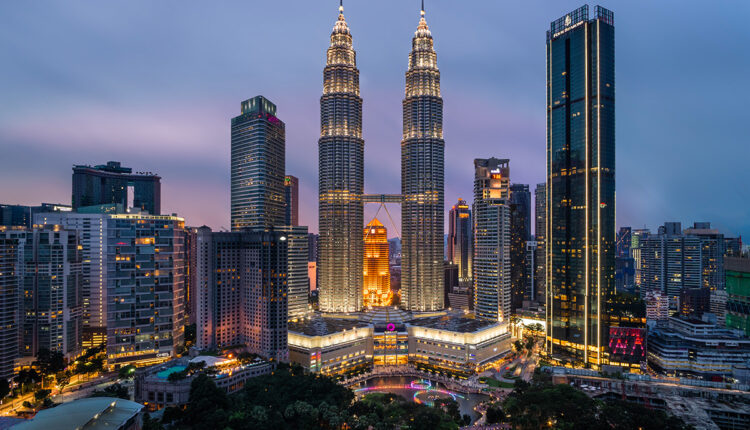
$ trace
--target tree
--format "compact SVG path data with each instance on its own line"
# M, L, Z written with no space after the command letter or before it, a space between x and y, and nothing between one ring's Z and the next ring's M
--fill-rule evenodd
M70 382L71 377L72 375L70 371L64 371L62 372L58 372L55 376L56 382L57 384L60 388L61 392L63 391L65 386L67 386Z
M660 411L653 411L635 404L611 401L603 402L592 399L583 392L567 384L553 385L549 376L543 372L536 372L531 384L517 382L513 392L505 400L502 405L503 410L510 418L506 420L514 429L525 430L551 427L558 428L616 429L621 430L636 428L641 428L645 430L658 429L678 430L687 428L683 422L677 418L668 416ZM487 417L489 424L490 416L489 409Z
M37 371L33 369L22 369L15 378L15 382L21 386L21 393L28 391L29 385L35 385L41 381L41 377Z
M150 414L146 411L143 416L143 421L142 430L164 430L164 426L162 424L159 420L155 418L151 418Z
M0 378L0 400L4 399L9 393L10 395L10 385L8 380L4 378Z
M182 423L188 423L193 429L198 430L220 428L226 427L228 420L229 400L225 392L217 387L211 378L204 374L199 374L191 383L189 400Z
M130 396L128 388L118 383L113 384L113 385L106 387L103 391L97 390L92 393L89 397L114 397L129 400Z
M131 365L124 366L119 369L118 374L118 378L123 379L132 378L135 372L136 368L135 366L131 364Z
M47 389L40 389L34 393L34 397L37 402L41 401L48 397L51 392L51 390Z
M38 367L43 375L54 374L64 370L66 366L64 355L58 351L51 351L46 348L40 348L37 353L37 359L33 364Z
M237 357L237 358L242 364L246 364L250 363L254 360L259 357L257 354L255 354L247 352L241 352Z
M496 404L492 404L487 408L486 412L486 416L485 416L487 424L494 424L499 423L506 417L500 405Z

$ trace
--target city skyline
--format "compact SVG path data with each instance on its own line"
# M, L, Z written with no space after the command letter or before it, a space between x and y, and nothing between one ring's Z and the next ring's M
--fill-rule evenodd
M151 170L162 177L165 198L162 213L178 213L191 225L229 226L227 119L236 115L236 102L261 94L276 102L289 130L287 173L300 177L300 223L317 232L316 187L316 127L322 58L337 5L286 2L282 7L251 6L259 15L279 13L310 36L260 45L247 42L247 49L211 52L213 45L232 35L210 26L196 38L182 39L203 15L195 10L175 15L171 35L158 27L158 18L175 9L150 5L153 18L138 17L139 8L122 6L121 15L137 20L138 38L108 9L95 7L1 8L15 23L5 27L0 45L12 67L2 72L1 87L10 99L0 121L0 144L8 155L0 180L25 185L4 188L3 202L36 205L43 201L67 203L70 193L68 180L72 164L96 164L116 159L138 170ZM618 33L618 225L655 228L666 221L707 220L728 235L750 234L749 209L738 203L748 199L748 191L732 185L731 171L739 172L748 150L742 147L738 101L718 96L723 85L739 90L748 84L740 77L749 64L741 56L729 56L723 41L730 35L740 47L747 39L738 16L725 10L685 8L682 19L662 28L654 24L670 17L668 5L655 5L646 16L636 6L616 10L622 30ZM517 5L499 6L483 1L469 8L435 0L426 4L431 26L436 31L445 100L446 166L446 216L451 202L471 195L471 159L494 155L511 158L514 168L511 182L534 184L544 181L544 140L543 41L538 37L552 19L578 7L580 2L555 3L540 12ZM387 193L399 190L397 157L404 62L419 5L388 2L368 4L345 3L357 50L364 97L365 193ZM723 67L713 89L691 86L708 66L688 64L690 50L698 48L709 59L720 57ZM724 24L717 35L682 31L693 21L691 14L721 19ZM34 127L40 104L51 112L49 130ZM235 19L228 8L210 10L206 22ZM59 46L55 53L40 44L46 31L53 31ZM711 145L711 152L700 151L702 142L715 140L714 128L721 127L721 145ZM41 32L34 40L20 41L23 32L15 24ZM139 61L122 76L115 61ZM257 68L251 58L265 54L271 67ZM682 107L679 113L665 112L663 99ZM694 180L694 170L679 166L700 166L701 181ZM664 46L650 41L661 40L671 48L666 58L661 58ZM23 167L33 162L43 170L33 174ZM646 75L637 69L664 69L664 73ZM377 208L365 208L365 223ZM152 37L162 41L145 51ZM692 127L677 126L687 116ZM33 18L46 27L29 27ZM194 205L196 194L207 204ZM217 66L204 66L204 58ZM524 19L509 19L514 13Z

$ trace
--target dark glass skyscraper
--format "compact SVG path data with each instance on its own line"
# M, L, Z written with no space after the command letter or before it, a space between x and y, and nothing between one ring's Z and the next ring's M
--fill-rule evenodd
M403 138L401 143L402 183L402 274L401 282L402 306L408 310L417 311L439 310L444 307L443 283L444 279L443 265L444 221L444 146L442 125L443 105L440 90L440 73L437 66L433 40L422 10L418 27L413 38L406 78L406 88L403 103Z
M511 312L514 312L523 305L524 295L528 299L527 289L526 246L531 234L531 196L528 184L511 184L510 189L510 213L511 221L510 234L511 288Z
M607 328L605 311L607 298L614 288L615 156L615 117L614 20L613 13L597 5L593 19L589 19L589 8L585 5L553 22L547 35L547 214L547 325L546 350L555 358L596 366L606 364Z
M147 211L151 214L159 215L161 211L160 204L160 176L150 173L133 173L131 168L122 167L120 162L110 161L105 165L90 166L82 165L73 166L72 185L72 201L73 211L81 207L108 204L121 204L123 210L132 207Z
M340 6L338 18L331 35L324 72L324 88L320 103L321 135L319 141L319 274L318 285L320 290L319 303L320 310L327 312L350 312L360 310L362 306L363 276L363 252L364 246L362 238L363 218L364 166L364 141L362 137L362 99L359 93L359 72L356 66L356 54L353 48L352 37Z
M471 211L468 204L463 199L459 199L457 204L453 205L449 212L449 230L447 246L447 258L450 263L457 265L458 271L458 281L464 283L471 282L472 276L472 265L473 253L472 249L473 241L472 233L473 227L471 215Z
M285 224L285 200L284 190L285 168L285 124L276 117L276 106L263 96L257 96L241 103L241 115L231 119L231 227L233 231L250 227L267 228Z

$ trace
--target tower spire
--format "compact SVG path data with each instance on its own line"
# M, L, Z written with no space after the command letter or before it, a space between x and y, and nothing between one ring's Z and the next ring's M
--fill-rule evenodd
M343 6L343 0L340 0L339 13L343 13L344 9Z
M424 17L425 13L424 0L422 0L421 3L421 16ZM340 0L342 1L344 0Z

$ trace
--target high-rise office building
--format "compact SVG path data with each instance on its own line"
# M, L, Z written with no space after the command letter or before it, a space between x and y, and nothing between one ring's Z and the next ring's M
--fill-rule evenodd
M74 230L67 230L57 226L45 226L28 230L10 230L0 233L0 237L15 241L17 245L17 258L16 275L18 279L20 337L19 352L21 356L34 357L42 349L59 352L69 358L77 356L81 352L82 308L82 257L79 247L79 233Z
M89 348L96 347L104 344L106 340L107 312L107 285L108 267L107 262L109 238L107 234L107 225L108 215L101 213L71 212L65 213L49 212L35 215L34 223L38 225L58 225L65 229L78 231L80 240L82 260L82 348Z
M710 222L695 222L692 228L685 229L684 234L699 237L701 240L701 263L702 267L701 276L702 287L712 290L723 290L725 287L724 256L726 252L726 244L724 235L717 230L711 228Z
M473 273L474 289L474 309L477 317L496 321L506 322L510 320L511 307L510 234L510 218L509 161L505 159L474 159L475 172L473 212L474 220L474 269Z
M535 200L535 239L537 246L536 254L534 258L535 264L534 279L536 295L532 300L535 300L544 303L546 294L546 246L545 242L546 228L546 183L541 183L536 185L534 192Z
M510 187L510 197L509 201L511 217L511 248L510 252L511 260L511 312L515 312L517 309L522 307L524 297L529 298L526 293L528 283L527 278L526 256L527 246L527 242L531 236L531 196L528 184L512 184Z
M200 349L211 349L237 345L246 345L249 351L267 358L283 361L288 360L287 337L287 278L288 238L286 233L270 228L266 230L245 230L234 232L213 232L205 226L198 229L197 237L198 261L196 268L198 283L197 294L197 331L196 346Z
M81 239L81 252L83 260L83 332L82 343L84 347L106 344L108 365L115 368L132 363L147 364L165 360L174 354L184 342L185 306L184 278L185 274L184 219L173 216L159 216L142 213L119 214L115 213L44 213L36 215L34 223L45 225L59 224L67 229L77 230Z
M630 257L631 255L630 248L631 250L632 236L632 231L631 227L621 227L616 235L616 257Z
M120 162L110 161L105 165L88 166L84 165L77 165L73 167L72 184L72 206L74 211L81 207L102 205L119 204L125 209L134 208L158 215L161 211L161 188L160 177L152 173L140 172L133 173L132 168L122 167Z
M308 267L309 241L308 230L306 226L281 226L274 229L284 234L286 238L288 252L287 285L287 300L288 304L287 309L287 315L289 319L293 319L303 317L308 311L309 284L308 275Z
M680 222L669 222L659 227L657 234L651 234L644 238L639 238L639 247L641 255L641 294L651 291L661 292L669 298L671 309L677 309L682 289L695 289L701 287L701 248L700 239L694 236L687 236L682 234Z
M14 363L19 354L19 322L21 314L19 307L20 291L18 277L16 273L18 262L18 239L5 237L4 228L0 227L0 326L3 330L0 330L0 378L9 381L14 375Z
M743 246L741 236L736 238L725 237L724 239L725 247L724 245L725 251L725 256L736 257L742 257L742 250Z
M276 116L277 106L261 95L241 102L241 114L231 119L231 227L233 231L245 228L265 228L285 224L285 198L284 190L285 168L285 124Z
M297 177L289 175L286 175L284 180L285 202L285 225L295 226L299 226L299 181Z
M363 294L364 306L387 306L391 304L392 295L390 287L389 252L389 246L387 238L387 229L379 220L373 219L364 229L364 270L363 274L364 282L364 289Z
M646 229L637 229L631 231L631 240L630 253L633 259L634 267L634 285L639 294L642 298L644 293L641 289L642 277L642 248L641 248L643 240L650 235L650 230Z
M536 259L539 255L537 242L533 240L530 240L526 242L525 254L526 286L525 285L523 300L528 301L536 301L537 299L539 287L535 280L537 280L536 273L537 266Z
M308 233L308 262L318 262L318 243L319 235L312 233Z
M195 293L197 280L195 270L197 263L197 234L198 228L186 226L183 231L184 237L185 286L184 285L186 324L195 324L196 312L196 300Z
M472 262L473 252L472 248L473 242L472 234L473 226L469 205L462 199L458 199L457 204L453 205L449 212L449 231L447 241L447 261L458 266L458 280L462 283L470 283L472 278Z
M546 236L547 258L547 322L546 351L554 358L597 366L605 364L608 330L605 304L614 287L615 177L615 125L614 20L612 12L599 6L595 8L594 18L589 19L589 6L585 5L551 23L547 38L547 229Z
M683 290L701 288L712 291L725 289L724 258L724 236L711 228L709 223L695 223L693 227L682 231L680 222L669 222L658 228L658 233L638 238L638 245L640 260L640 275L641 289L647 291L661 291L669 297L672 308L676 308Z
M403 136L401 147L402 197L402 245L401 304L404 309L415 311L439 310L444 307L443 281L444 235L444 171L443 102L440 91L440 73L438 69L432 36L423 11L413 39L406 76L406 88L403 103Z
M356 54L353 48L351 34L343 14L343 6L340 5L338 19L331 34L324 74L324 90L320 101L321 115L321 136L319 140L319 210L318 283L320 291L319 302L320 310L328 312L357 311L362 307L363 245L362 237L363 219L364 165L364 141L362 137L362 100L359 93L359 72L356 66Z
M185 307L184 278L185 274L184 219L174 216L161 216L132 213L107 215L106 224L107 247L106 252L106 339L107 361L110 367L116 368L130 364L145 364L163 361L173 356L184 343Z

